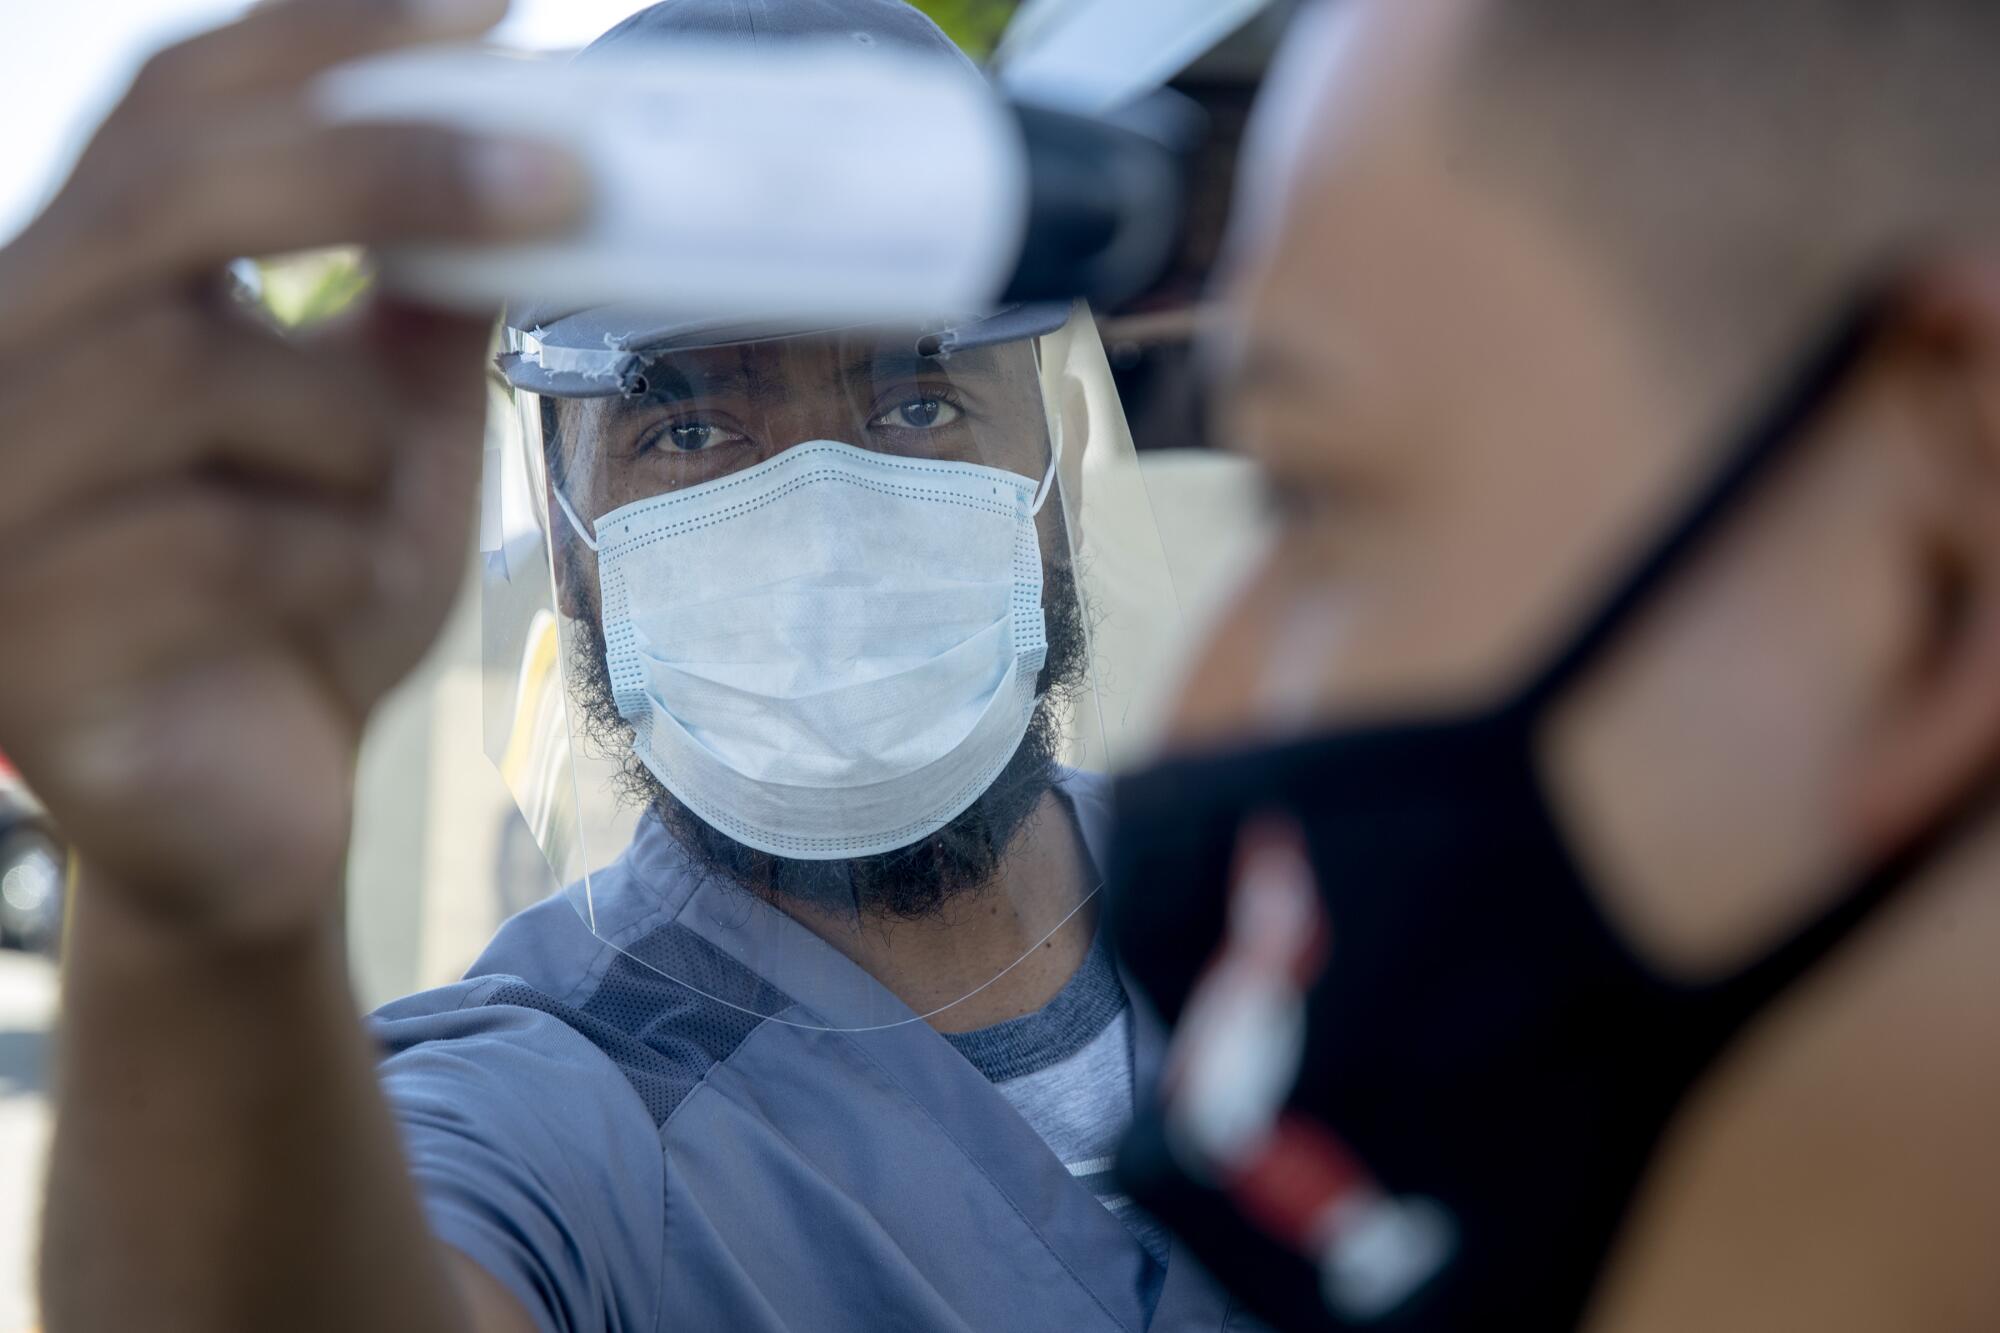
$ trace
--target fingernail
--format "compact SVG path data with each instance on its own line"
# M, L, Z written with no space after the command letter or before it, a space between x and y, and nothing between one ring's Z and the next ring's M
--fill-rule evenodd
M488 140L473 146L468 169L472 185L490 219L510 229L550 228L575 220L584 198L584 178L580 166L569 153L550 144L519 140Z
M504 17L509 7L509 0L404 0L413 21L423 31L454 35L479 32L491 27Z

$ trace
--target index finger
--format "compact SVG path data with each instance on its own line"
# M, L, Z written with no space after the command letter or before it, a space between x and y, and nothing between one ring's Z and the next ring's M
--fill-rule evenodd
M546 143L485 138L420 124L325 125L294 107L237 116L186 142L137 141L73 179L45 213L0 254L0 307L10 315L0 348L48 335L51 328L86 317L101 304L184 283L238 255L272 254L336 245L423 241L499 242L552 234L583 214L588 184L571 156Z
M240 19L163 50L147 62L115 116L146 115L164 106L266 95L293 87L314 75L349 60L414 43L474 37L492 27L506 14L510 0L278 0L256 7Z

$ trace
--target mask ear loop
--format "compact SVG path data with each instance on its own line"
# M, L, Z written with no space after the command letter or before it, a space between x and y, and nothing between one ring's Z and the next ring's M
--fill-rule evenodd
M1051 456L1046 473L1039 486L1031 506L1030 517L1037 517L1053 489L1062 455L1062 433L1059 413L1053 423L1051 434Z
M560 486L551 484L551 489L559 506L578 537L595 555L600 549L600 544L588 531L568 501Z
M1809 436L1809 427L1852 376L1867 353L1875 346L1892 309L1888 292L1871 286L1845 310L1784 381L1781 395L1766 409L1681 512L1650 552L1600 599L1561 652L1514 700L1509 710L1522 717L1540 717L1569 686L1603 658L1613 640L1652 603L1657 592L1687 566L1702 543L1737 511L1747 495Z

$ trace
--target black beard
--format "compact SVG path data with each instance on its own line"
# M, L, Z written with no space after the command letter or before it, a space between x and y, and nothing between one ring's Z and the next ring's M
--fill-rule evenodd
M937 918L955 901L992 883L1012 846L1059 777L1060 713L1088 678L1088 631L1073 577L1066 566L1045 579L1044 611L1049 654L1036 686L1042 698L1016 751L998 776L974 803L936 833L902 848L870 856L836 860L805 860L781 857L746 846L714 828L668 791L633 751L633 732L616 711L597 606L586 606L570 638L568 679L592 748L618 762L617 789L621 799L645 808L660 821L699 869L782 907L785 902L887 922ZM565 576L581 589L575 544L565 544Z

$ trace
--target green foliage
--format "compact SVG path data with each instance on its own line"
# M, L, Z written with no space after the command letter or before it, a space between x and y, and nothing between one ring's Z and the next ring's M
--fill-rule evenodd
M915 7L925 12L972 58L983 62L989 56L1017 5L1019 0L911 0Z
M258 299L277 321L288 327L301 327L339 314L367 289L370 279L359 250L337 248L256 261L259 279Z

